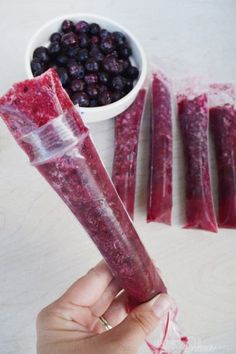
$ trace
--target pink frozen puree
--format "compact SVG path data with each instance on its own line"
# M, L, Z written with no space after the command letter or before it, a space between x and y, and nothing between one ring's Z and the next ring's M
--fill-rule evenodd
M186 217L187 221L186 228L197 228L215 232L217 232L217 228L213 206L211 186L209 171L208 154L208 129L209 119L207 94L201 94L191 99L183 95L178 97L178 113L184 149L185 161L186 204Z
M218 202L219 206L218 216L219 218L218 223L220 227L231 228L236 228L236 112L232 105L225 105L223 106L218 106L210 108L210 126L213 136L215 146L218 174L218 192L219 198Z
M171 224L172 196L172 121L171 94L169 84L166 78L161 73L154 73L152 80L152 107L151 130L150 159L150 170L148 192L147 221L150 222L154 221L158 222L162 222L167 224Z
M32 145L21 142L22 136L35 130L67 111L71 118L75 122L80 135L84 137L78 144L66 152L56 155L46 162L36 166L38 170L45 178L71 210L95 243L116 277L134 302L145 302L161 292L166 292L166 288L139 238L137 233L104 167L79 114L74 108L72 103L60 83L55 71L51 69L44 74L32 80L28 80L14 85L7 94L0 99L0 113L13 136L29 156L32 162L35 158Z
M113 166L113 174L112 179L117 191L125 206L127 211L133 220L135 196L136 176L136 170L138 146L138 142L141 119L143 114L146 94L146 89L141 89L133 104L124 112L115 118L115 148Z

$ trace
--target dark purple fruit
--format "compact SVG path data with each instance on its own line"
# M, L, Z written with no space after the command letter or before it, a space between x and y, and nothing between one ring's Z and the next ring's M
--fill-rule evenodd
M99 63L93 58L89 58L91 59L88 59L85 65L85 69L89 72L92 73L96 72L95 73L99 71Z
M104 38L106 39L102 39L100 46L101 51L105 54L108 54L114 51L115 49L115 44L112 38Z
M75 32L78 34L84 33L88 33L90 30L90 25L85 21L79 21L75 26Z
M61 51L61 46L59 42L53 42L49 45L48 49L50 56L53 57L57 56Z
M123 97L122 92L118 91L114 91L116 92L112 92L112 102L115 102L119 100Z
M48 63L50 62L50 58L48 49L46 47L40 46L42 47L39 47L35 49L33 54L33 58L37 58L38 59L42 62L47 64Z
M107 105L111 103L112 103L112 96L111 92L110 92L107 90L99 94L98 99L99 103L102 105Z
M106 85L102 84L100 86L99 84L99 89L100 93L106 92L108 89L108 87Z
M79 52L80 48L79 50L79 47L75 46L77 47L68 47L66 51L66 53L68 57L73 59L77 59Z
M133 81L130 79L126 79L125 88L126 91L129 92L133 89Z
M127 60L121 60L123 64L124 70L127 70L129 66L130 68L131 64L131 63L129 59L125 59Z
M74 79L70 84L70 88L72 92L84 91L85 86L85 82L83 80L79 79Z
M125 78L119 75L112 78L111 82L111 86L110 84L112 90L117 91L121 91L125 88L126 82Z
M67 20L64 20L61 26L61 29L63 33L73 32L71 31L73 31L75 26L74 25L73 21L69 20L65 19Z
M92 107L97 107L98 105L98 100L96 98L92 98L91 100L90 98L89 106Z
M60 42L61 40L62 35L58 32L54 32L56 33L52 33L50 37L50 41L53 42Z
M90 31L91 35L98 35L100 31L100 26L96 23L91 23L90 26Z
M96 60L100 62L103 61L104 57L104 56L97 45L93 45L91 48L89 53L90 57L92 57Z
M77 57L77 58L80 63L84 63L88 60L89 56L88 50L86 49L80 49L78 54Z
M68 65L68 72L70 76L70 77L75 79L76 78L83 79L85 75L85 70L83 65L79 64L71 63L72 64Z
M59 54L56 58L56 63L60 66L66 66L68 62L68 57L64 54Z
M36 58L31 61L31 68L33 75L34 76L38 76L42 74L46 69L45 64L41 62L38 58Z
M98 83L98 75L93 73L89 74L86 74L84 78L84 80L86 83L87 84L93 84Z
M119 56L119 57L123 59L127 59L132 55L132 51L130 47L123 45L121 46L120 46L118 50Z
M99 93L100 93L99 86L96 84L88 84L86 88L86 91L88 95L92 98L94 98L98 97Z
M73 93L72 100L75 105L77 104L82 107L88 107L90 102L89 101L89 96L84 92L76 92L74 95Z
M99 81L102 85L103 84L107 85L109 83L110 79L110 77L108 73L106 72L100 72L98 75L99 79Z
M113 32L112 35L112 37L117 45L120 46L125 45L127 42L126 38L124 34L120 32Z
M139 75L139 71L136 67L132 66L130 66L126 71L126 73L127 77L133 80L136 80L137 79Z
M57 72L62 85L62 86L66 86L69 82L69 77L66 69L61 67L59 67L58 69L57 67Z
M76 34L72 32L71 32L64 34L62 37L61 42L64 48L73 47L77 46L78 44L78 38Z
M108 73L117 74L115 75L122 73L123 69L124 70L122 62L119 61L116 57L111 55L112 56L107 56L103 61L103 66L104 70L108 72Z
M87 34L84 33L80 35L79 38L79 44L80 48L88 48L90 43L90 40Z
M92 37L91 35L90 41L92 45L98 45L100 41L100 38L97 36L93 35Z
M103 29L100 31L100 37L103 39L111 37L111 32L107 31L109 30Z

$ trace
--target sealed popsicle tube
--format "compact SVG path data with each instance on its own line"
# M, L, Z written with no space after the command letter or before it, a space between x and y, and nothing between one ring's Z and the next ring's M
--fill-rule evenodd
M86 128L78 112L74 107L68 96L62 87L55 71L51 69L44 74L32 80L28 80L14 85L4 97L0 98L0 113L13 136L29 157L31 162L50 184L71 210L90 236L100 251L115 276L134 302L144 302L161 292L166 292L165 286L146 251L103 165Z
M236 100L234 85L232 84L213 84L210 88L210 128L213 137L215 149L217 166L218 180L218 224L220 227L231 228L236 228L236 119L235 98Z
M208 98L206 92L203 92L200 87L197 87L197 83L192 82L193 87L190 85L177 95L178 111L178 116L184 149L185 163L185 200L186 216L187 222L185 228L197 228L217 232L217 228L213 205L211 184L209 171L208 146L208 133L209 119Z
M151 98L151 132L150 155L149 180L148 189L147 221L149 222L153 221L162 222L167 224L171 224L172 196L172 114L171 91L171 86L169 80L160 72L155 72L152 77Z
M133 220L135 197L136 175L136 170L138 147L138 142L141 120L144 110L146 93L146 89L141 89L132 105L125 111L115 118L115 146L112 179L118 193L125 206L127 211Z

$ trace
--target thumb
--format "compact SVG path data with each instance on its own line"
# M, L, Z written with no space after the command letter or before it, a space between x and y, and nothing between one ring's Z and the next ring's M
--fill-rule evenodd
M159 323L161 318L167 314L169 309L170 309L171 303L170 297L166 294L161 294L156 297L148 302L138 306L133 310L129 314L124 321L110 331L110 334L115 342L119 341L123 348L129 348L138 349L143 343L146 337L157 327Z

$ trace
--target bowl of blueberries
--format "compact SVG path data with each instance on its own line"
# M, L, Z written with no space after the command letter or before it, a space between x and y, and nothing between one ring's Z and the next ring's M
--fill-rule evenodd
M28 78L39 76L51 67L55 68L62 84L69 96L80 112L85 122L94 122L112 118L124 111L132 104L145 82L147 73L147 61L143 50L140 44L132 34L125 28L109 19L96 15L78 14L60 17L48 22L37 31L30 41L26 51L25 64Z

